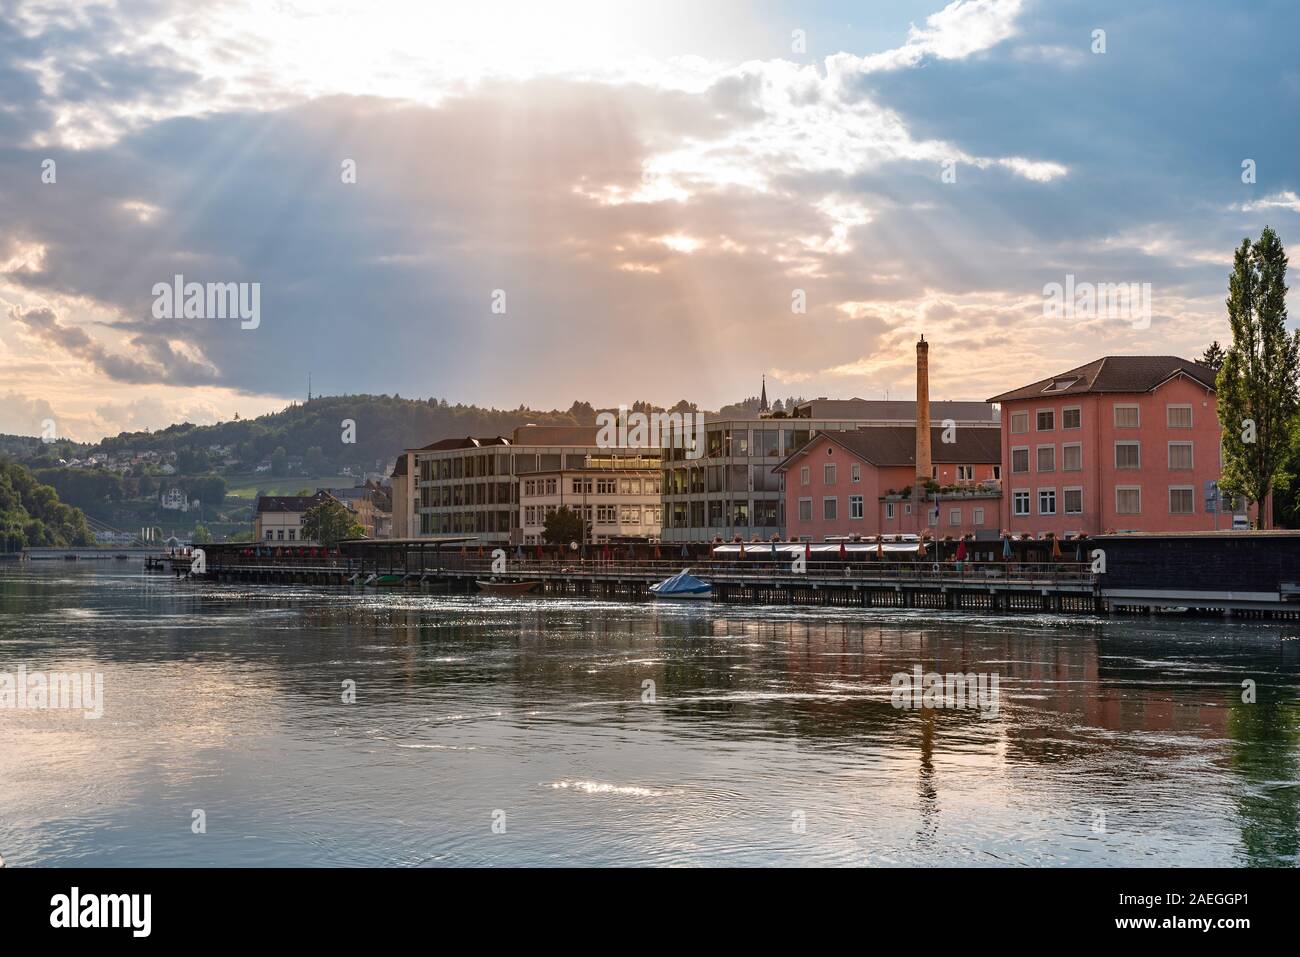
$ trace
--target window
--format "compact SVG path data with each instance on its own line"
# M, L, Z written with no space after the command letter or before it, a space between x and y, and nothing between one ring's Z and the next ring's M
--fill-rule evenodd
M799 520L803 522L810 522L812 519L812 498L800 498L798 504L798 512Z
M983 526L985 511L983 507L974 507L972 515L972 524L975 526Z
M961 524L961 509L959 508L950 508L949 525L955 527L959 527Z
M837 498L833 497L823 497L823 519L826 521L833 521L837 519Z
M824 467L824 485L832 485L836 484L836 466L833 464L826 464Z
M1011 470L1013 474L1029 472L1029 451L1027 447L1011 449Z
M1170 470L1191 470L1193 466L1193 444L1189 442L1169 442L1168 447L1168 466Z
M1169 428L1188 429L1192 428L1192 405L1168 405L1167 410L1167 424Z
M1030 514L1030 493L1026 490L1018 490L1013 493L1013 514L1017 516L1026 516Z
M284 529L278 529L277 532L277 540L283 541L285 537Z
M610 478L608 479L597 479L596 484L596 494L601 495L610 495L617 494L617 483L615 479Z
M1081 408L1077 407L1067 407L1062 410L1062 428L1066 430L1076 430L1081 428Z
M596 524L611 525L617 523L617 507L610 505L598 505L595 510L596 514Z
M1140 469L1140 443L1132 441L1115 442L1115 469Z
M1081 444L1077 443L1067 444L1062 446L1062 471L1078 471L1082 470L1082 449Z
M1038 510L1040 515L1052 515L1056 514L1056 491L1053 487L1052 489L1039 489L1038 493L1039 499L1039 506Z
M1041 410L1037 412L1036 421L1036 430L1041 432L1044 431L1053 431L1055 426L1055 414L1054 410Z
M1169 487L1169 514L1194 514L1194 489L1189 486L1186 487Z
M1122 487L1116 487L1116 514L1127 515L1141 514L1141 492L1140 487Z
M927 524L933 527L938 525L939 512L939 508L937 505L932 508L927 507L926 511L927 515Z
M293 542L296 538L296 529L288 529L288 540Z
M274 530L268 528L265 533L265 540L270 541L274 540Z
M1082 488L1065 488L1062 492L1064 513L1068 515L1077 515L1082 514Z
M993 465L993 479L996 481L1000 481L1002 477L1002 472L1000 463L997 465Z
M885 504L885 518L892 521L895 517L895 503L890 502Z
M800 483L802 486L806 486L810 485L810 469L807 465L800 468Z
M1140 423L1139 416L1139 407L1135 405L1114 405L1114 424L1116 428L1139 428Z
M956 477L958 481L973 481L974 477L974 470L973 466L965 465L967 466L959 465L956 468Z
M1037 472L1051 472L1055 470L1055 446L1039 446L1037 449Z
M856 484L861 482L861 467L860 463L852 463L851 468L851 482Z
M862 519L864 516L864 497L861 495L853 495L849 497L850 513L850 519Z
M1011 434L1023 434L1028 432L1028 412L1018 412L1011 415Z

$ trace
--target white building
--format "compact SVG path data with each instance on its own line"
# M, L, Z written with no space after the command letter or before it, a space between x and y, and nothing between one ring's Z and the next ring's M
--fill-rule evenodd
M521 519L520 530L524 544L542 543L547 516L565 507L583 516L587 526L586 541L599 544L621 536L658 540L661 527L660 483L659 456L617 457L588 456L582 468L564 468L520 473L517 477Z

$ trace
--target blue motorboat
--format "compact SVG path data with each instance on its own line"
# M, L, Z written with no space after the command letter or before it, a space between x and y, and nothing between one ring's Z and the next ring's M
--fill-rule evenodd
M712 598L712 586L708 583L691 576L690 569L686 569L676 575L650 586L649 591L655 598L674 599L702 599L706 600Z

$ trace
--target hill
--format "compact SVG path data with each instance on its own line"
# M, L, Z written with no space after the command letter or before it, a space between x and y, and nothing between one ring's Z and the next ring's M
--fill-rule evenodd
M93 538L84 514L79 510L61 502L54 489L39 482L27 468L16 463L0 460L0 551L13 552L29 546L93 545Z

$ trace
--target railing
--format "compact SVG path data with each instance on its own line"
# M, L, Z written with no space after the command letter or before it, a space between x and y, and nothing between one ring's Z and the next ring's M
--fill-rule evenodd
M994 562L911 560L855 560L823 559L807 560L796 572L788 555L775 562L768 556L722 561L609 560L555 557L507 557L504 568L498 571L490 557L447 555L425 557L425 564L373 559L318 558L299 564L277 558L244 556L207 562L209 571L279 571L296 574L328 574L333 575L406 574L435 576L445 573L480 577L559 578L587 579L608 578L630 578L660 581L689 567L694 575L709 582L780 582L786 584L801 582L904 584L908 583L947 584L969 587L1007 585L1092 587L1096 579L1088 562Z
M556 559L548 558L508 558L501 575L527 577L631 577L664 579L690 566L692 574L706 581L801 580L834 581L935 582L971 585L1006 583L1028 583L1045 585L1090 585L1096 580L1089 563L1071 562L987 562L860 560L809 560L796 572L787 556L774 563L769 556L730 561L630 561L590 559ZM439 564L440 569L488 576L493 574L492 560L473 557L446 556Z

